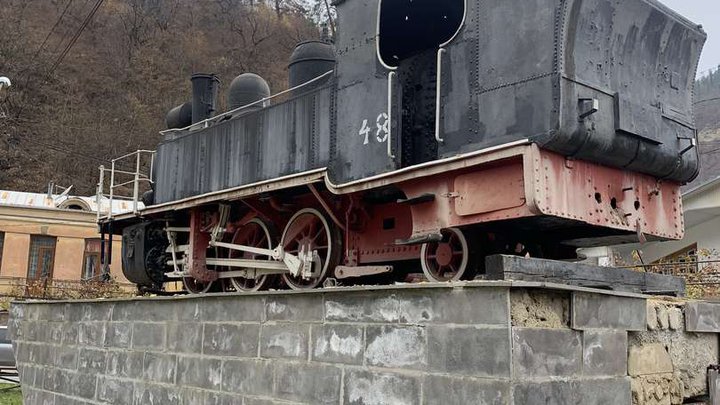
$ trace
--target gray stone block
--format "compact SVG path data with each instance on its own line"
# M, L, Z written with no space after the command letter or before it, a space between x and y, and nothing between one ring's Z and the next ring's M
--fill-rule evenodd
M132 400L134 387L133 383L128 381L105 377L98 377L97 394L97 399L112 404L121 404Z
M271 397L273 392L274 367L271 362L259 360L227 360L223 362L222 377L222 390L225 391L244 395L263 396Z
M617 378L583 380L578 383L579 387L577 391L579 398L578 403L585 405L627 404L632 404L631 385L630 377L619 377Z
M579 394L577 393L578 385L572 381L549 381L547 382L522 382L515 384L512 388L512 405L519 405L578 404L586 405L577 401ZM625 404L631 404L626 402Z
M17 302L11 302L9 310L9 319L14 320L22 320L26 318L26 312L27 305Z
M165 347L166 329L165 324L159 323L151 323L137 322L133 324L132 347L134 349L146 349L162 351Z
M78 343L80 326L76 323L66 323L63 327L62 343L68 345L75 345Z
M20 382L22 386L27 387L31 387L35 385L35 379L36 371L35 367L25 363L18 363L17 368Z
M604 331L598 330L594 331L588 330L583 333L583 374L586 376L627 376L628 342L627 332L621 331Z
M18 335L22 337L23 340L30 341L37 341L38 336L39 332L43 329L42 326L45 321L31 321L29 320L24 322L20 326Z
M48 345L42 344L34 344L28 346L29 350L29 356L28 361L36 365L50 365L54 364L55 358L55 354L54 347Z
M129 348L131 343L132 333L132 323L126 322L111 322L106 324L105 341L104 347L121 348Z
M259 398L245 397L244 400L243 405L301 405L300 403L294 402L282 401L270 400L272 399Z
M38 386L47 391L51 391L55 392L60 391L61 387L63 387L63 377L68 374L61 373L59 369L51 368L45 368L41 370L41 376L42 382ZM69 385L69 380L67 380L65 385L68 390L72 388Z
M78 358L78 370L85 373L94 374L105 372L106 367L106 353L104 350L88 348L80 348Z
M572 376L580 373L582 364L582 346L580 333L567 329L512 328L513 344L513 362L515 378L520 379L528 378Z
M181 405L181 394L177 387L168 386L152 385L142 382L134 383L133 405Z
M176 355L172 354L154 353L146 352L144 353L143 368L143 379L147 381L158 383L174 384L176 371L177 361Z
M280 296L267 296L265 305L266 313L266 320L271 321L315 322L322 322L324 315L322 295L302 295Z
M53 393L44 391L35 390L25 393L25 389L23 388L23 392L25 395L25 404L48 405L57 405L58 402L57 398L60 397Z
M12 340L17 340L23 338L21 331L21 326L25 321L21 319L16 319L10 318L8 322L8 337ZM14 307L18 307L16 304Z
M200 308L201 320L208 322L260 322L264 320L264 298L251 296L245 297L231 296L233 297L212 297L204 298Z
M708 370L708 392L711 405L716 405L720 404L720 371L711 369L712 370Z
M242 397L238 395L216 393L208 392L205 400L205 404L210 405L250 405L251 403L246 400Z
M106 374L113 377L132 378L142 378L144 357L144 353L135 351L109 351L107 354L107 363Z
M48 321L42 326L44 327L38 329L36 336L38 340L43 342L53 344L57 344L62 341L63 331L63 327L68 323L64 322Z
M576 404L589 405L632 404L631 397L630 381L628 377L621 378L556 381L534 382L523 382L513 385L513 404L518 405Z
M78 331L78 343L82 346L102 347L104 345L105 329L105 323L99 322L88 322L84 323L80 323Z
M396 368L409 368L414 369L425 368L428 363L428 353L426 331L424 327L406 326L367 326L366 331L365 360L367 365Z
M197 389L190 389L187 388L183 389L179 389L181 396L181 405L189 405L200 404L207 405L210 403L207 397L209 392ZM217 405L216 403L212 405Z
M341 379L342 369L333 366L317 365L310 363L278 363L275 369L275 398L314 404L337 404L340 400Z
M388 323L397 322L399 318L398 311L399 304L395 295L386 291L380 291L378 292L372 292L345 294L326 294L324 298L325 321L344 322L383 322Z
M241 357L256 357L258 350L258 343L260 328L260 324L204 324L203 350L203 354L220 356Z
M312 326L311 335L313 340L312 345L312 357L313 361L336 363L353 364L362 365L364 354L364 332L362 327L352 324L326 324Z
M398 405L414 405L420 403L420 382L417 377L412 377L391 373L382 373L367 371L353 370L349 370L345 372L344 381L344 404L355 405L389 404Z
M203 330L203 324L191 322L170 322L166 324L167 326L167 337L166 341L168 350L172 352L179 353L196 354L202 352Z
M685 309L686 331L691 332L697 332L720 333L720 303L714 303L697 301L687 302Z
M173 302L173 317L168 319L170 320L186 323L200 322L202 320L201 315L202 315L200 309L201 301L196 299L187 299L177 302Z
M425 379L423 386L423 405L432 405L465 404L505 405L509 397L510 389L510 383L507 381L495 381L483 379L461 378L433 375L428 375Z
M13 348L16 360L16 362L29 362L30 358L31 350L32 343L30 343L23 341L13 341Z
M399 322L413 324L436 323L444 323L478 325L482 324L495 325L506 325L508 321L509 304L508 300L509 288L456 288L454 289L430 289L412 290L396 294L398 305Z
M433 371L452 373L462 373L470 376L496 378L501 377L510 377L511 350L510 339L510 334L507 328L487 328L436 326L428 326L428 335L429 368Z
M64 305L39 304L34 310L38 312L33 319L43 321L62 321L66 318Z
M582 292L574 292L572 295L571 328L580 330L600 328L617 329L631 331L646 331L647 319L646 299L634 298Z
M308 359L309 325L284 323L282 324L263 324L261 332L260 353L261 357L268 358L285 358Z
M146 299L127 302L116 303L112 313L111 321L115 321L136 322L134 321L151 322L164 322L173 319L176 309L176 302L165 300L163 301Z
M179 356L177 363L177 371L176 382L178 385L213 390L219 390L222 380L221 376L222 368L221 360L208 358Z
M66 387L71 387L71 394L80 398L91 399L95 398L97 383L97 377L95 374L77 373L71 374L67 372L62 372L61 374L65 379L69 378L69 384L65 380L62 385Z
M115 306L111 315L111 321L130 322L137 320L137 312L135 312L135 306L138 304L134 301L124 301L122 302L116 302Z
M98 403L84 400L74 397L59 395L55 395L55 401L54 405L95 405ZM132 398L129 399L132 401Z
M246 397L242 399L244 400L243 405L303 405L299 402L281 401L277 401L273 399L261 398Z
M66 318L68 318L68 310L70 313L77 312L81 312L82 316L81 321L110 321L114 306L114 303L88 303L83 305L81 311L77 311L77 306L73 308L73 304L67 304L66 308Z

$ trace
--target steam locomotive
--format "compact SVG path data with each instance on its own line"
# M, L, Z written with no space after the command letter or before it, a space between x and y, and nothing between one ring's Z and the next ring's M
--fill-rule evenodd
M305 290L335 282L400 279L419 266L431 282L470 279L483 272L483 257L498 252L556 259L573 259L577 248L652 239L680 239L684 232L680 187L698 174L698 156L692 106L694 82L699 56L706 37L702 29L654 0L412 0L335 0L339 31L333 44L315 41L299 44L289 61L289 90L272 96L266 82L258 75L244 74L234 80L228 89L230 112L215 113L219 82L213 75L197 74L192 77L193 99L168 113L168 129L153 156L152 191L145 196L145 206L132 213L99 219L104 234L122 234L122 260L125 277L144 289L159 290L167 280L182 280L187 292L253 291L282 286Z

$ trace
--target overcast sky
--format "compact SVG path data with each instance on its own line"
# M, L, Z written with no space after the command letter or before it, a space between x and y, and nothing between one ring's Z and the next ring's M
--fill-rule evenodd
M702 25L708 36L703 52L699 67L699 72L704 72L712 68L716 68L720 63L720 0L659 0L668 6L694 22Z

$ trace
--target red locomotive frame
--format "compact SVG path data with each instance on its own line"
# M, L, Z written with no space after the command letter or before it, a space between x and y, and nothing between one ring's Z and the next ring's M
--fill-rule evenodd
M147 208L138 213L145 219L165 219L174 270L167 276L183 278L190 292L206 292L221 279L222 289L253 290L271 287L279 274L292 289L313 288L329 279L344 279L372 275L385 275L420 262L427 277L437 282L471 277L482 268L482 256L494 253L515 253L560 258L575 247L634 241L645 238L681 239L684 231L679 184L659 181L651 176L569 159L526 142L515 143L424 164L344 185L331 185L323 169ZM134 214L114 218L115 222L137 221ZM390 197L378 198L388 189Z

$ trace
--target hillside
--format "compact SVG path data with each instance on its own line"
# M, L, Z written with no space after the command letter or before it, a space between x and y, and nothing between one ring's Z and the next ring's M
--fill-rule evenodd
M695 99L695 112L696 124L699 132L701 168L698 178L684 188L688 190L720 175L720 68L702 77L696 82Z
M310 13L293 1L273 0L267 4L257 0L105 0L65 57L60 57L91 11L95 1L63 0L2 0L0 4L0 39L0 74L13 80L13 88L0 95L0 129L0 188L44 192L49 181L66 186L74 184L78 193L94 194L99 164L109 165L109 159L138 149L156 147L167 110L190 99L190 75L196 72L218 73L225 88L237 74L255 72L266 78L275 92L286 88L287 62L297 42L318 37L319 30ZM220 102L223 109L225 97L221 89Z
M0 189L44 192L49 181L66 186L73 184L79 194L94 194L98 165L108 165L111 158L142 148L154 148L159 140L158 131L164 128L164 117L168 110L190 98L190 74L197 72L215 72L221 77L220 107L224 110L225 98L223 91L236 75L246 72L258 73L269 81L273 92L287 88L287 61L296 43L319 36L317 21L322 18L325 0L105 0L64 58L64 52L90 12L95 0L2 0L0 4L0 39L0 74L12 78L14 86L0 95ZM697 84L695 113L700 135L704 169L697 182L720 175L720 132L720 70L704 76Z

